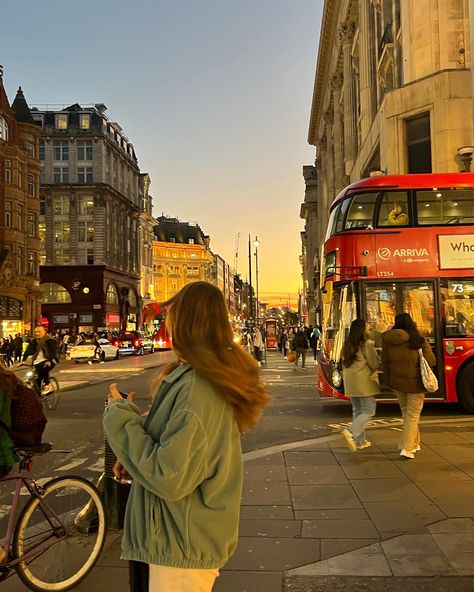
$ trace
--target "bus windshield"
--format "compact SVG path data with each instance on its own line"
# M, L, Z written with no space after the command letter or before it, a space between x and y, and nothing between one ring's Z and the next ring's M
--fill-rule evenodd
M343 344L349 330L351 322L356 316L356 298L351 283L333 287L331 303L325 308L326 312L323 319L323 325L321 349L323 356L333 362L339 361Z

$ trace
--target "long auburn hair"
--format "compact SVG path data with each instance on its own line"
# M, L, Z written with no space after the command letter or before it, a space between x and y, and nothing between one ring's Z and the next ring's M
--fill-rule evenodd
M410 349L419 349L422 345L425 340L423 336L421 336L419 332L416 324L408 313L400 313L395 317L395 321L393 329L401 329L407 332L409 336L409 340L408 344Z
M362 319L355 319L351 324L349 333L343 345L341 355L343 366L347 368L351 366L354 362L358 351L366 340L366 321Z
M173 297L160 306L168 307L166 324L172 338L173 348L179 360L167 365L158 375L158 383L183 362L189 363L202 378L206 379L225 400L232 406L240 432L253 428L271 398L260 380L260 369L256 361L239 346L234 344L232 328L229 321L229 315L223 294L218 288L208 282L200 281L186 285Z
M21 380L16 376L14 372L10 370L0 361L0 395L3 395L6 399L11 400L15 398L15 394L17 386L21 384Z

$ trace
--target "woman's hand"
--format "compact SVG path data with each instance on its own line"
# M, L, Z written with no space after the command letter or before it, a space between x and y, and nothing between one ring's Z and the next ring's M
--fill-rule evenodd
M117 480L124 481L131 481L132 477L127 471L120 461L117 461L114 466L113 468L113 472L114 476Z
M109 388L109 392L107 396L107 400L109 405L115 402L119 401L124 400L120 392L116 383L112 383ZM126 399L130 401L134 401L136 395L135 391L130 391L132 392L128 393Z

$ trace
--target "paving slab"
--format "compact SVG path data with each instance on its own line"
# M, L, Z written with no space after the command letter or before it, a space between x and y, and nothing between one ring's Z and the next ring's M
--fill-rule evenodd
M471 443L465 443L461 444L439 445L431 445L430 448L440 456L450 461L467 460L474 461L474 448Z
M323 484L348 484L348 480L340 466L335 465L312 466L296 465L287 467L287 477L290 485Z
M305 576L334 575L375 576L391 576L392 572L383 551L380 543L373 544L341 555L293 569L288 571L288 575Z
M459 534L451 533L433 533L432 536L447 558L452 566L459 575L474 575L474 532L467 534Z
M404 478L405 476L399 467L393 463L387 462L387 460L377 460L361 458L358 464L345 462L341 462L340 465L347 477L352 480L357 479L369 479L392 478Z
M362 507L359 499L350 485L297 485L291 487L291 493L293 504L295 510L312 509L356 509Z
M429 503L427 498L406 476L401 478L379 479L371 479L351 480L351 484L359 497L364 502L399 501L417 501Z
M409 532L420 529L424 529L429 524L445 519L446 515L434 504L430 502L406 500L408 501L390 502L365 502L364 507L379 532L390 533Z
M252 465L246 463L244 466L244 480L256 480L254 479L265 481L265 480L276 481L287 481L287 475L285 466L282 464L271 465L267 464L263 465L258 465L254 464Z
M300 451L293 451L289 452L285 452L284 456L286 464L288 467L299 465L309 466L332 465L337 466L336 460L330 451L308 451L304 452Z
M212 592L281 592L282 586L283 574L279 571L274 572L234 571L223 570L217 579Z
M429 532L433 534L452 533L474 534L474 521L469 518L454 518L445 520L429 525L428 528Z
M291 503L289 487L287 483L270 481L252 480L245 480L243 486L242 505L262 505L266 504L281 505L286 505Z
M353 539L368 539L373 538L378 539L378 533L371 520L304 520L302 524L302 538L323 538L327 539L331 538L336 539L342 538Z
M361 520L366 519L369 517L366 511L362 508L356 509L319 509L299 510L295 510L295 518L303 520L305 519L326 520Z
M468 481L473 481L469 475L450 463L441 461L436 463L431 462L421 463L404 462L398 464L400 470L415 483L420 482L439 481L437 482ZM474 474L474 468L471 462L471 466Z
M319 560L320 555L320 541L313 539L297 539L246 537L241 537L236 551L226 566L226 570L237 571L284 571Z
M335 539L331 538L329 539L321 539L321 560L327 559L339 555L346 553L350 551L369 546L378 542L378 539L345 539L341 538Z
M440 505L445 504L450 504L455 500L456 504L472 504L474 507L474 480L472 480L467 482L463 481L452 483L428 482L418 482L417 485L433 502Z
M456 501L449 501L447 502L441 502L437 504L440 510L444 512L446 516L450 518L463 517L474 517L474 502L457 503Z
M295 518L292 506L288 505L276 505L268 504L270 505L241 506L240 511L240 519L264 519L291 520Z
M260 519L241 519L239 527L239 536L248 537L268 537L297 538L301 537L302 529L302 521L296 520L278 520L274 519L270 520Z
M276 465L285 466L283 453L278 453L272 454L265 456L245 461L245 467L249 466L249 467L253 466L270 465Z
M455 571L445 555L431 534L416 534L414 535L403 535L383 541L381 544L386 557L395 576L412 576L455 575Z
M460 444L458 445L466 444L466 440L456 433L442 429L436 429L432 428L429 432L424 432L421 436L421 441L422 445L428 445L430 446L435 445L439 445L443 446L447 445Z

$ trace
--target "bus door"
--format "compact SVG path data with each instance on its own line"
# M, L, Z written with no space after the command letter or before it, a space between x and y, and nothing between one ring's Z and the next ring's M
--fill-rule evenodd
M440 315L436 313L436 301L434 295L434 283L430 281L416 282L395 282L365 283L362 297L370 332L377 351L381 352L382 344L382 333L392 328L397 314L404 312L408 312L417 325L420 332L430 344L437 359L437 365L434 371L438 376L438 369L442 372L443 365L441 345L435 336L441 334L440 321ZM383 384L383 375L380 370L380 380L382 387L382 398L394 398L394 392ZM440 390L435 393L430 393L430 398L444 398L444 391L440 385ZM443 381L439 380L441 386Z

